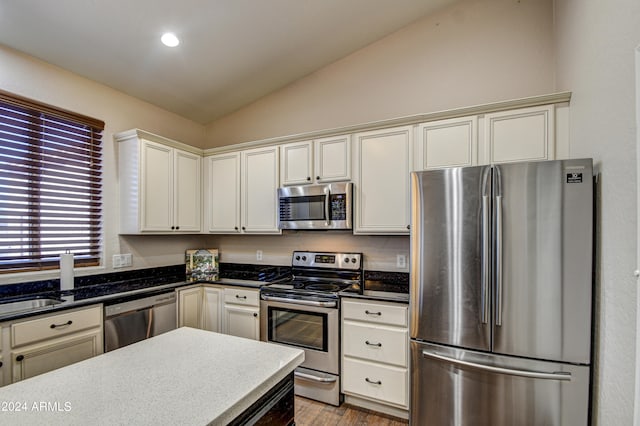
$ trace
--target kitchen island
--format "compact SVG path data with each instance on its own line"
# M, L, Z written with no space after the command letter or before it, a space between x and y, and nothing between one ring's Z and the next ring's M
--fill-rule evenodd
M30 379L0 388L0 424L18 424L39 425L136 424L185 425L228 424L247 413L274 388L291 376L294 369L304 361L304 351L191 328L182 327L178 329Z

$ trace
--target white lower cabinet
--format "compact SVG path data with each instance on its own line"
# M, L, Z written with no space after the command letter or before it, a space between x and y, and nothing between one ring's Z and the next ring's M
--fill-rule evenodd
M2 334L3 346L10 349L3 358L2 373L1 379L3 384L15 382L84 360L103 353L103 309L101 304L94 306L70 310L47 315L40 315L7 323L3 327Z
M11 355L13 360L12 375L12 381L16 382L25 379L62 367L90 358L102 353L102 330L95 329L85 332L72 334L66 337L13 350Z
M203 320L202 316L203 308L203 287L199 285L197 286L178 290L178 327L183 327L183 326L202 329L203 327Z
M224 288L224 302L223 315L224 333L232 335L256 340L260 340L260 325L259 290L255 290L234 288Z
M351 396L407 411L409 403L408 335L408 305L398 303L344 298L342 302L342 391L347 397Z
M178 290L178 327L184 326L218 332L222 332L222 320L221 315L223 304L223 287L204 285L197 285Z
M223 289L215 287L204 286L203 291L203 297L202 328L206 330L217 332L222 332L221 306L223 297Z
M178 326L185 326L223 333L256 340L260 340L259 329L260 318L259 297L259 290L233 287L225 287L213 285L197 285L178 290Z

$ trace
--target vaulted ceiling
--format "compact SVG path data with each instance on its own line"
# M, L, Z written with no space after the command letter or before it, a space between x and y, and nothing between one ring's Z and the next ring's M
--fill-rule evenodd
M203 124L236 110L365 46L454 1L449 0L111 0L0 0L0 43L126 93ZM161 45L160 38L164 32L173 32L180 38L179 46L172 48Z

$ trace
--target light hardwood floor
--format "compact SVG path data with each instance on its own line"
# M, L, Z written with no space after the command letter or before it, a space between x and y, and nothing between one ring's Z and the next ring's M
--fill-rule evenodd
M386 426L400 426L407 425L409 421L349 405L344 403L339 407L334 406L322 403L302 397L295 396L295 418L296 426L353 426L357 425Z

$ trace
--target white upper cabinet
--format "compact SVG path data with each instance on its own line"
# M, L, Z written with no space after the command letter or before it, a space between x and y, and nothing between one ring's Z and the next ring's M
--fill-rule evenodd
M341 136L329 137L313 140L285 144L280 146L280 153L282 160L282 166L280 172L281 181L283 186L351 180L351 153L350 134Z
M206 228L209 232L228 233L235 233L240 232L240 152L232 152L223 154L213 155L205 158L205 166L207 170L205 188L205 214Z
M408 234L410 219L410 178L413 138L413 126L398 127L354 134L354 183L355 189L354 234Z
M343 136L328 137L314 140L314 154L315 178L317 183L351 180L351 135L341 135Z
M286 144L280 146L280 155L282 159L282 163L280 171L280 178L283 185L295 185L310 184L314 182L313 173L313 141L303 141Z
M279 154L278 145L254 149L213 155L205 158L207 173L205 194L206 218L206 229L212 233L240 233L277 234L282 232L277 228L277 190L279 183Z
M279 151L277 146L271 146L243 151L241 155L241 219L241 231L247 233L282 233L277 227L277 189L279 185Z
M201 157L194 148L192 153L189 146L153 135L137 130L116 134L115 139L118 143L118 164L120 192L120 233L125 234L153 233L158 234L183 233L197 233L201 231L201 208L202 188ZM186 148L181 150L178 146Z
M179 150L174 150L174 220L176 231L187 232L200 232L201 228L201 224L202 174L201 170L202 156Z
M500 163L526 161L551 160L556 158L555 135L555 109L554 105L539 106L491 113L484 116L484 133L485 163Z
M478 116L470 116L429 122L418 125L414 166L415 170L425 170L458 166L470 166L478 164Z

